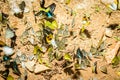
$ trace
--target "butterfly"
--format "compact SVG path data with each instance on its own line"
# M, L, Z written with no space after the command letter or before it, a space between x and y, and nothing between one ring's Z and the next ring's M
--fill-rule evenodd
M45 0L41 0L40 3L40 5L41 7L39 12L35 14L35 16L44 15L48 18L53 18L54 17L54 13L53 13L56 7L56 5L57 4L53 3L47 7L44 6L45 2Z

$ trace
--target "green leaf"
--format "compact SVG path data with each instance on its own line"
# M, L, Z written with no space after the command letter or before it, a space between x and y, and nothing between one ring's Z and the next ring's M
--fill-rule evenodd
M70 61L71 59L71 57L69 53L65 53L64 58L66 60Z

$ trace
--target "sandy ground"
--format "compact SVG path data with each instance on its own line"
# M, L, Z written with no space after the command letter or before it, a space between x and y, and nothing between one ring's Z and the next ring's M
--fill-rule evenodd
M105 32L105 28L109 26L111 24L120 24L120 12L119 10L115 11L112 12L111 16L110 16L106 14L107 10L104 4L100 3L100 1L98 0L71 0L70 4L66 5L61 1L53 0L46 0L46 2L45 6L46 6L54 2L56 4L56 8L54 13L56 16L56 20L60 27L60 24L63 24L68 26L68 30L71 31L73 31L75 34L76 38L74 38L74 36L68 38L67 41L68 46L66 47L66 51L73 51L73 53L76 53L76 49L79 47L82 49L86 50L88 53L90 50L91 45L97 46L99 41L104 34ZM23 19L20 19L11 14L9 5L8 4L1 1L0 2L0 10L5 13L10 15L9 16L10 25L17 29L16 31L17 39L16 41L17 45L15 46L15 50L16 52L18 48L19 49L24 53L30 55L28 54L32 54L33 48L32 46L26 45L23 46L20 42L20 37L25 29L26 27L26 25L24 25L25 20L29 23L30 23L34 30L36 31L40 28L38 28L38 23L35 23L35 21L34 16L32 11L33 9L37 11L39 10L39 0L34 0L34 2L33 2L29 13L25 13ZM116 73L117 69L118 71L120 67L113 69L111 64L110 66L106 61L104 61L103 57L98 58L100 59L92 58L91 64L93 64L96 60L98 63L98 74L96 74L92 73L91 67L89 67L84 70L79 70L80 74L77 76L80 76L84 79L77 79L80 80L120 80L120 78ZM81 28L82 24L82 19L85 13L90 15L90 25L87 27L86 28L89 32L91 36L91 38L87 38L81 39L79 32ZM71 79L71 78L74 74L69 75L65 73L63 73L65 72L60 70L62 70L58 65L58 68L56 68L62 72L60 73L56 73L53 75L52 76L50 80L78 80L76 79ZM37 75L28 71L28 80L47 80L42 75L42 73L38 74ZM114 45L118 42L111 38L107 38L106 41L107 42L113 45L109 47L111 48L115 46ZM103 65L107 66L108 72L108 74L106 74L102 73L99 69L100 66L104 66ZM76 11L76 16L71 16L70 11L71 10ZM6 42L8 45L9 43L10 42L4 39L3 35L2 37L1 35L0 40L5 40ZM17 80L18 76L17 76L11 73L13 72L11 70L10 74L14 76L15 80ZM84 4L83 8L81 9L77 8L80 4ZM96 11L95 10L96 5L98 5L100 9L98 12ZM73 28L71 24L73 20L73 18L74 20L74 26ZM19 66L19 67L22 72L22 69L20 65ZM91 78L99 78L97 79L89 79ZM0 77L0 80L2 80L4 79ZM120 34L119 33L115 33L118 34L120 37ZM75 48L75 50L72 49ZM11 56L14 57L14 56L15 55Z

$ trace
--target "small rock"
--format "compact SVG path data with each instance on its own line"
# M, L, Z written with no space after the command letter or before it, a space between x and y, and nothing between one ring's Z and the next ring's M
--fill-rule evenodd
M3 48L3 52L6 53L4 54L8 56L13 54L14 53L13 49L7 46L4 46Z
M112 37L113 32L110 28L106 28L105 33L106 36L108 37Z
M35 68L34 72L37 73L39 73L46 70L47 70L51 69L43 65L39 64L38 63L35 67Z
M35 63L34 61L29 61L25 63L25 67L30 71L33 72L34 71L34 67Z

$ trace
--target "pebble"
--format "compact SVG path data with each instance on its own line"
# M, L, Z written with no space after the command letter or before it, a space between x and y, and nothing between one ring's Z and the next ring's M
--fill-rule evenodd
M51 69L45 66L40 64L36 64L35 68L34 73L39 73L46 70L47 70Z
M30 71L33 72L34 70L35 61L28 61L25 63L25 67Z
M8 56L13 54L14 53L13 49L7 46L4 46L3 48L3 52L6 53L4 54Z

